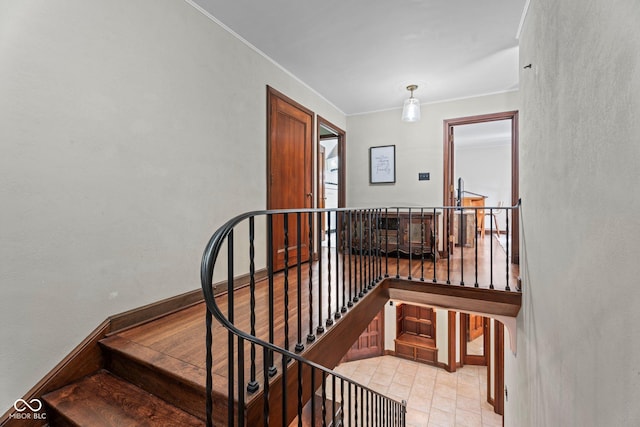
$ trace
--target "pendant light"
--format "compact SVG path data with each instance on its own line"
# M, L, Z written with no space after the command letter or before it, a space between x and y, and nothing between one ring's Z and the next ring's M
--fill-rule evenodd
M403 108L402 117L402 121L409 122L415 122L419 120L421 116L420 111L420 104L418 99L413 97L413 92L419 87L416 85L409 85L406 89L411 92L410 99L405 100Z

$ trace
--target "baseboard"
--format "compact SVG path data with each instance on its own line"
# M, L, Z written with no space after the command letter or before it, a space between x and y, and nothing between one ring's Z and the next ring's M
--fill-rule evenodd
M98 343L102 339L116 332L137 326L186 308L203 301L202 290L197 289L118 314L109 317L104 321L86 338L21 398L28 402L45 394L104 368L104 360ZM47 424L44 408L38 413L41 419L24 419L12 418L19 412L12 406L0 419L0 427L41 427ZM250 275L246 274L234 278L234 290L250 285ZM226 280L215 284L217 290L213 292L217 296L227 293ZM256 281L264 280L268 273L266 269L260 269L253 275Z
M202 289L199 288L176 296L165 299L134 309L115 315L110 317L111 326L109 335L152 321L184 309L190 306L201 303L203 300ZM250 285L250 274L245 274L234 278L234 289L238 289ZM226 280L214 284L214 295L218 296L227 293ZM264 268L254 273L254 280L260 281L266 278L268 271Z
M92 373L103 367L104 361L98 343L109 331L110 325L109 320L106 320L101 324L28 392L21 398L30 403L33 399L40 399L42 395L52 391ZM40 418L36 420L34 414L29 413L31 419L23 419L11 418L19 414L13 406L0 418L0 426L7 427L39 427L47 424L45 411L44 407L37 413Z

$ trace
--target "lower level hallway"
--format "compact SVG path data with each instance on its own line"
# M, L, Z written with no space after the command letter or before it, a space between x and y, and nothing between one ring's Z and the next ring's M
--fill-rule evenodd
M443 369L391 356L382 356L343 363L336 367L335 371L376 391L400 401L407 400L407 427L443 427L447 426L466 427L502 427L502 417L494 412L494 408L487 401L487 367L466 365L452 374Z

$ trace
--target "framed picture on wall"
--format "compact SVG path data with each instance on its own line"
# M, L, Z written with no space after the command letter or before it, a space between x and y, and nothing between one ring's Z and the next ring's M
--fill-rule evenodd
M370 147L369 152L369 180L370 184L376 184L395 183L396 179L395 168L395 145Z

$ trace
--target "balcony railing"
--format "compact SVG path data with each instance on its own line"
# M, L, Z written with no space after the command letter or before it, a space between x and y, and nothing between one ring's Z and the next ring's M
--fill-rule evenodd
M509 260L509 238L503 249L494 237L493 223L489 221L488 238L481 238L476 226L482 214L502 213L505 218L506 237L510 236L510 217L519 206L509 207L460 208L456 207L412 208L314 209L249 212L232 219L214 233L204 252L201 270L202 287L207 308L206 366L207 372L207 425L288 425L292 422L302 425L306 410L312 425L340 425L405 426L406 403L395 401L305 358L305 352L315 341L366 297L368 293L387 278L401 279L417 283L428 282L451 286L469 286L493 289L497 292L512 291L514 269ZM213 340L213 317L227 329L226 336Z

